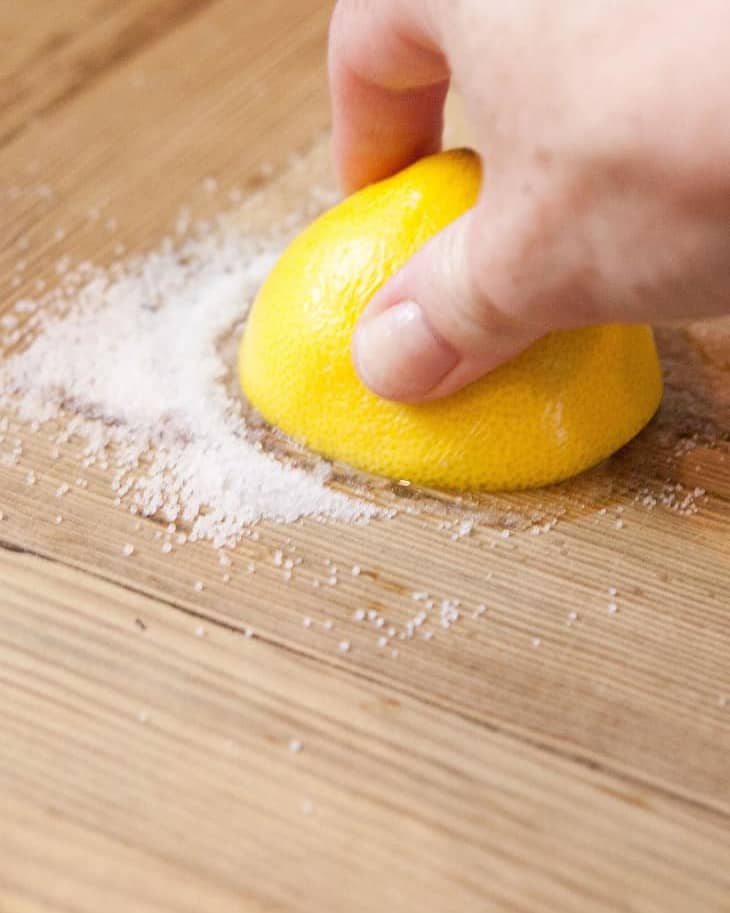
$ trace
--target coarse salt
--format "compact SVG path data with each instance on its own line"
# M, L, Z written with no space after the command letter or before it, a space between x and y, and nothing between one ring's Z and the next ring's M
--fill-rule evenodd
M117 496L133 515L173 517L189 527L188 540L209 539L217 545L233 545L261 518L290 523L307 516L356 523L384 513L374 505L329 488L331 467L323 461L306 470L266 452L246 419L239 396L225 387L229 369L220 342L240 333L249 306L286 239L248 239L238 230L220 228L196 235L176 248L171 242L106 272L87 267L74 291L55 290L26 308L34 337L29 346L0 363L0 406L13 411L23 423L69 423L75 436L88 440L83 459L106 461L117 470ZM56 490L60 498L70 490L66 482ZM8 342L0 328L0 345Z

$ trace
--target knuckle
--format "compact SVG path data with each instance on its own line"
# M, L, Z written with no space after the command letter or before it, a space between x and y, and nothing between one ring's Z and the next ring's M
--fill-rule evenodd
M509 195L509 217L494 224L495 214L492 209L485 209L477 220L467 246L470 312L475 325L491 335L513 336L545 332L561 317L559 312L578 299L590 275L591 256L582 238L575 203L576 187L560 182L531 187L518 198L514 191Z
M465 285L463 294L459 295L460 304L457 308L457 316L471 335L481 339L515 334L517 320L511 311L504 289L504 278L511 270L507 262L495 256L497 252L489 249L479 218L475 218L464 248L465 263L461 266Z

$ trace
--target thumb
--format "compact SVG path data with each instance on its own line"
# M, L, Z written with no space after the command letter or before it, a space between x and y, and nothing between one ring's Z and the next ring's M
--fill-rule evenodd
M500 228L489 229L479 206L463 215L420 249L398 274L379 290L363 313L354 333L352 344L354 362L361 380L375 393L387 399L410 402L435 399L453 393L520 352L548 330L536 327L519 316L498 308L495 301L505 303L515 298L514 289L507 288L510 282L507 258L489 241Z

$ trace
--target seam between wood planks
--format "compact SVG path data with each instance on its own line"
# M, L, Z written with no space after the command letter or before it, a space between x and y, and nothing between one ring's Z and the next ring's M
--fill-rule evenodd
M352 665L343 664L257 632L253 637L268 645L282 650L305 661L346 673L359 681L382 687L387 687L426 707L450 714L518 744L525 745L551 756L612 778L636 789L643 789L693 809L730 821L730 813L711 802L678 791L674 788L593 758L589 754L563 748L530 735L529 731L518 731L493 721L484 720L464 710L424 696L422 692L408 689L403 683L385 682ZM0 539L0 551L21 555L60 566L126 591L137 597L147 599L190 617L233 633L242 633L246 626L208 615L205 611L192 608L116 579L112 575L92 570L43 552Z
M149 32L145 32L138 27L128 27L119 34L117 44L100 67L95 66L84 69L61 93L45 104L34 110L26 121L0 134L0 148L10 143L25 132L29 122L45 116L61 108L83 94L119 66L133 58L219 2L221 0L180 0L173 16L165 16L159 24L155 24Z

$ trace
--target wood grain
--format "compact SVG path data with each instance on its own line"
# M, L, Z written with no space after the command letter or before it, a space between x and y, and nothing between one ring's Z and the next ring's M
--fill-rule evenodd
M103 0L75 0L71 4L51 1L44 3L35 2L6 5L0 26L0 143L9 141L35 118L42 117L84 91L105 72L132 57L143 48L209 5L212 0L125 0L124 4Z
M679 804L648 788L626 785L380 685L265 642L212 626L199 638L195 617L38 558L0 555L5 597L0 652L6 711L0 761L3 810L2 909L15 910L13 897L30 898L36 909L111 910L356 910L522 911L728 911L730 838L724 817ZM301 752L290 751L291 739L301 740Z
M730 324L723 322L666 329L659 335L668 387L662 411L648 431L611 461L571 483L513 497L458 497L386 485L338 470L338 485L399 510L396 519L363 526L262 524L222 568L215 550L201 543L161 553L161 522L138 520L114 506L108 476L92 468L61 502L56 488L80 476L71 448L53 462L47 435L19 429L24 454L19 467L0 466L0 684L6 710L0 747L0 911L254 910L624 911L730 911L727 862L730 834ZM56 275L58 258L101 263L152 247L171 231L181 205L204 217L230 207L232 190L259 192L237 217L245 231L267 230L306 207L311 184L333 185L322 131L328 121L323 49L331 4L310 0L200 5L134 2L114 9L90 2L76 5L67 28L76 35L55 62L47 41L60 20L19 12L11 26L26 43L5 66L31 87L0 154L6 184L0 238L0 312ZM397 638L418 608L412 594L424 591L438 601L460 599L461 621L429 640ZM353 618L356 609L378 611L397 632L386 650L377 646L381 630ZM685 517L663 502L697 489L697 513ZM100 63L74 84L75 53ZM287 580L275 553L303 559ZM69 94L50 95L49 66ZM472 533L457 535L464 518L476 521ZM451 115L453 140L463 135L458 116ZM300 755L286 747L293 737L305 742ZM332 563L340 569L336 586L327 585ZM291 458L274 437L266 445Z

